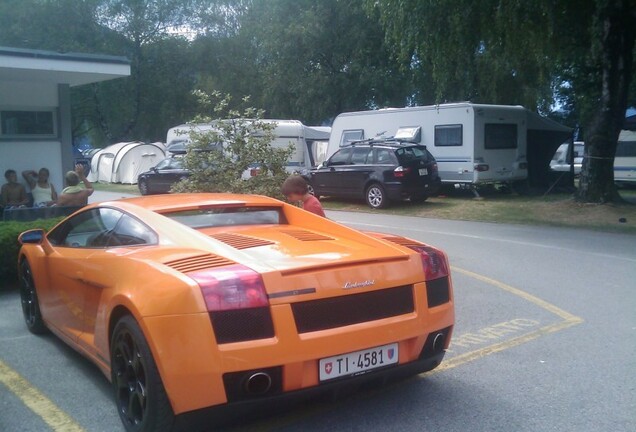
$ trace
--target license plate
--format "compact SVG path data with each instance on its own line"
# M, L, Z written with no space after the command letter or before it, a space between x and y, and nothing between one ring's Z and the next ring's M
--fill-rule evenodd
M319 363L320 382L346 376L350 376L360 374L375 369L398 363L398 343L391 344L327 358L321 359Z
M419 175L422 176L428 175L428 171L427 168L420 168L419 171Z

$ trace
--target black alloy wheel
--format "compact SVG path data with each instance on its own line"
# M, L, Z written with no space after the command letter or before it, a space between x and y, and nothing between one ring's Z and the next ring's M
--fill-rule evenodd
M41 315L38 298L30 265L26 259L23 259L20 264L20 293L22 310L26 325L29 331L35 334L43 334L47 330Z
M174 415L149 347L137 322L130 316L125 316L116 324L111 341L111 371L112 381L118 413L127 432L171 431Z

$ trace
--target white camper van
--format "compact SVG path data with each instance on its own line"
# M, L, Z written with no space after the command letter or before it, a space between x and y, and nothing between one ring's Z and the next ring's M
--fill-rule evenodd
M617 184L622 185L627 185L636 186L636 131L622 130L619 136L614 163L614 179Z
M337 116L333 123L328 152L328 157L342 147L354 141L378 138L397 137L426 145L437 161L441 178L444 183L471 184L506 182L525 180L528 176L528 164L527 147L529 124L533 123L539 131L557 131L561 134L545 162L547 171L549 159L558 145L570 133L569 129L541 117L520 106L506 106L465 103L452 103L439 105L402 108L392 108L369 111L344 113Z
M326 159L331 127L324 127L306 126L296 120L268 120L264 122L277 123L274 132L275 138L271 145L275 148L283 148L292 145L295 149L288 162L287 167L290 172L308 169L320 163ZM184 153L190 140L188 133L194 129L199 132L213 129L214 125L210 124L184 124L172 128L168 131L166 140L167 150L170 154Z

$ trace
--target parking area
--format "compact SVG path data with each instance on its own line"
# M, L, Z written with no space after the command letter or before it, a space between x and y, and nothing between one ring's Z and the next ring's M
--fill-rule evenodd
M280 415L247 420L230 431L268 430L305 431L362 430L367 431L403 430L490 431L572 431L595 430L631 431L635 429L636 388L636 295L636 237L563 229L477 223L330 211L329 217L359 229L403 235L441 247L448 253L452 265L457 319L452 345L443 364L434 371L400 383L344 395L334 400L315 400ZM111 399L109 383L94 366L51 335L40 337L30 336L22 322L16 290L0 292L0 430L121 431L120 422Z

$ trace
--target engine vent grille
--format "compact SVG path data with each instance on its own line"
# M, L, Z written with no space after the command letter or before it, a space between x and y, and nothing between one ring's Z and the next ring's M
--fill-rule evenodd
M281 232L294 238L301 241L313 241L330 240L334 240L333 238L325 235L320 234L305 230L297 229L292 230L281 230Z
M406 247L414 247L423 246L423 244L414 240L409 239L407 238L396 236L387 236L389 237L384 237L381 239Z
M303 302L293 303L291 305L298 332L303 333L339 327L406 314L414 311L414 303L412 285L407 285L388 289Z
M274 242L267 240L252 237L244 235L229 233L220 233L211 235L211 237L237 249L246 249L255 247L271 245L275 244Z
M185 273L211 268L225 266L234 264L234 262L226 258L211 254L205 254L201 255L198 255L166 262L163 264L180 272Z

